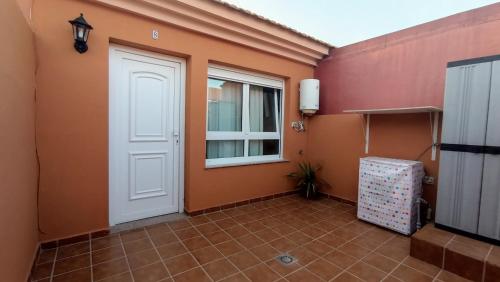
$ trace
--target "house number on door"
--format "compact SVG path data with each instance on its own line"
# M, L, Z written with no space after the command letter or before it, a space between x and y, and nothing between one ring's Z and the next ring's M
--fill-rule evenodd
M155 41L156 40L159 38L159 34L158 30L153 30L152 33L152 37Z

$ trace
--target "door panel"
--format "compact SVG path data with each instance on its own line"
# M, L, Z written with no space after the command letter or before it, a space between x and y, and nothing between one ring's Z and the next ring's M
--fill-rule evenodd
M439 172L437 208L436 213L436 221L437 223L463 230L473 233L477 232L480 196L482 177L482 171L484 155L471 153L459 152L441 151Z
M447 70L444 105L442 136L441 143L476 145L484 145L485 141L489 94L490 90L490 82L491 62L471 65L454 67Z
M470 145L485 145L485 140L490 84L491 62L447 68L442 136L442 143ZM482 173L484 154L479 154L441 150L436 218L437 223L474 233L477 233L482 179Z
M500 155L495 155L487 154L485 155L481 199L481 206L479 222L479 234L488 237L500 240ZM493 65L491 81L490 101L488 115L488 122L486 138L486 146L500 146L500 61L494 61Z
M110 225L179 211L180 161L179 129L180 130L182 62L158 55L121 47L111 47L110 52L110 159Z

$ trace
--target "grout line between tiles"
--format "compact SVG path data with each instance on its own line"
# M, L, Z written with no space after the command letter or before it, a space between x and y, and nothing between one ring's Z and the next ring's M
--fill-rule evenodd
M151 237L148 230L145 227L145 230L144 230L149 241L152 245L155 252L158 256L162 264L165 268L167 271L169 278L173 278L170 272L170 271L166 265L159 252L156 246L151 238ZM163 224L166 226L170 229L167 224ZM155 261L154 263L156 263Z
M490 255L493 250L494 246L492 245L490 245L490 248L487 254L484 259L483 264L482 277L481 281L484 282L486 278L486 267L488 259Z
M120 240L120 245L124 254L126 263L131 277L133 282L135 282L135 279L130 266L128 258L126 251L124 247L124 242L123 242L121 234L119 234L118 237Z

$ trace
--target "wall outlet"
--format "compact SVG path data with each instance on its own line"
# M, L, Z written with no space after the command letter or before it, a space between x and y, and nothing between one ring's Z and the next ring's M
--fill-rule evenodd
M423 183L425 184L432 185L434 184L435 178L432 176L424 176L423 179Z

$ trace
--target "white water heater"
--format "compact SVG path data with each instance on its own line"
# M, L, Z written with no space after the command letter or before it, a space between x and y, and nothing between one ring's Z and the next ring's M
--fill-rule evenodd
M300 81L300 110L303 114L310 115L314 115L318 109L319 111L319 80L315 79L305 79Z

